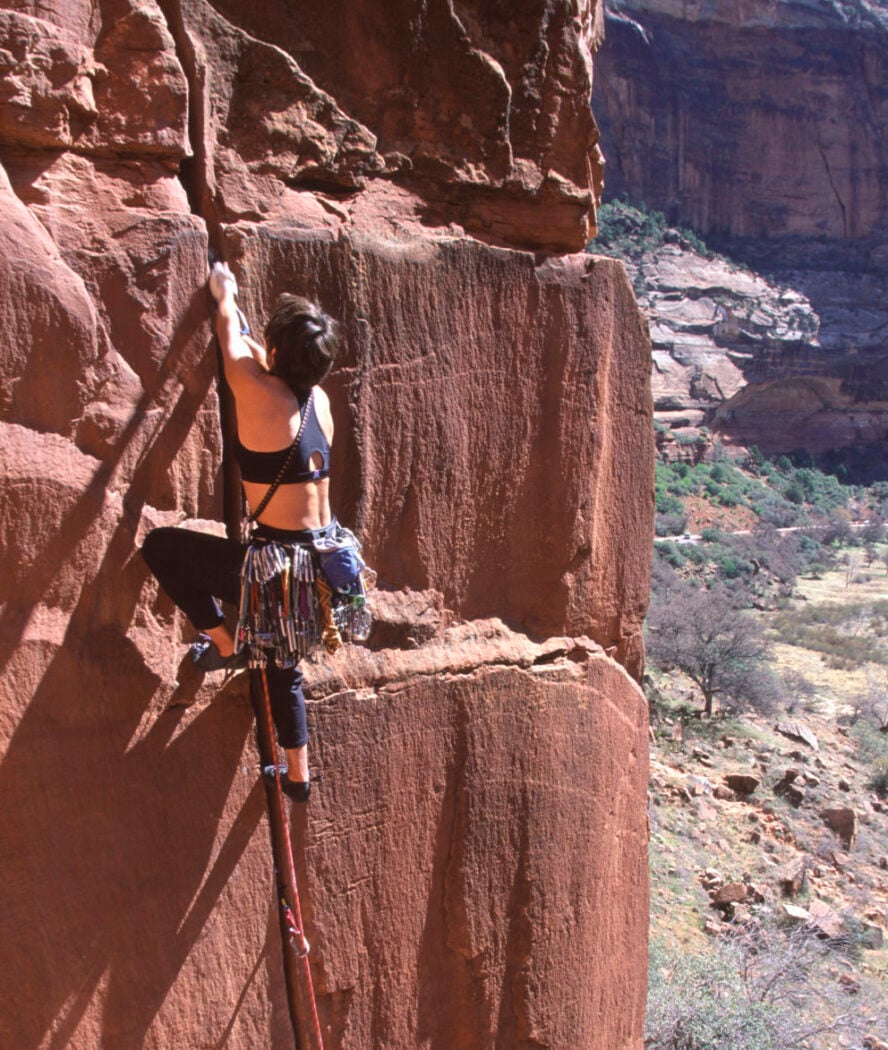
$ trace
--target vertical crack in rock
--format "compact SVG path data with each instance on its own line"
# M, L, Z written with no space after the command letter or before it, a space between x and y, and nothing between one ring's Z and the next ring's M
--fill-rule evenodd
M507 939L505 951L506 964L497 1027L497 1047L519 1047L523 1050L543 1049L541 1044L533 1038L527 991L527 968L532 955L533 927L530 915L531 897L531 877L528 869L530 852L528 823L520 825L516 865L506 909ZM526 784L522 791L524 812L529 809Z
M179 176L194 215L205 222L211 248L217 251L222 247L220 222L209 186L210 182L209 161L206 142L206 108L207 104L205 67L201 62L194 43L188 34L179 0L158 0L176 47L177 55L188 84L188 131L192 154L181 161Z
M821 142L818 141L818 149L824 164L830 186L840 209L842 216L843 229L845 237L849 237L848 219L846 206L839 193L829 162L826 152Z
M207 110L206 69L186 28L180 0L157 0L176 45L177 54L188 84L188 130L192 154L181 161L179 175L193 214L205 223L210 251L220 255L223 243L222 226L216 203L210 158L207 146ZM223 443L222 478L222 513L229 536L238 536L242 514L239 470L231 452L236 426L233 397L224 377L221 356L218 362L218 380L220 423Z
M347 230L342 230L338 237L343 247L349 273L348 280L349 290L348 303L353 312L351 331L355 355L355 365L347 396L350 409L354 417L353 439L357 453L364 465L365 474L369 477L375 477L379 474L374 463L375 449L371 431L370 406L368 399L361 397L361 391L369 381L372 368L373 329L369 317L367 283L364 258L360 249L355 247ZM363 530L369 496L366 485L360 485L354 513L355 527L360 534Z

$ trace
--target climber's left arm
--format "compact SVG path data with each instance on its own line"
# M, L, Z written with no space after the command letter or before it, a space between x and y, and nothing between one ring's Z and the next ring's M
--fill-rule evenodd
M213 267L210 278L210 290L218 305L215 327L220 346L225 377L235 394L240 386L268 376L264 349L251 339L247 340L241 332L241 321L236 301L237 282L226 264L217 263ZM258 348L262 352L260 357L254 348Z

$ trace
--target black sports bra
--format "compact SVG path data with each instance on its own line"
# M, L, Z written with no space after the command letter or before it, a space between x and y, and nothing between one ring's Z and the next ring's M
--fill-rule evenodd
M318 422L312 398L308 416L297 448L286 473L281 479L281 484L298 483L321 480L329 477L330 446ZM254 451L245 447L237 436L234 443L233 452L240 469L243 481L270 485L274 483L287 458L291 446L271 452ZM315 453L322 456L322 468L311 469L310 462ZM300 401L300 412L305 412L305 401Z

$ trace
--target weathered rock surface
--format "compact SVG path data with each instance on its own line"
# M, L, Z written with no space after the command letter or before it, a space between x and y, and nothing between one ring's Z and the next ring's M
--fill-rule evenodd
M184 60L192 70L199 110L197 152L208 164L203 196L226 217L265 219L283 216L315 227L326 208L334 217L352 209L353 202L319 204L305 195L317 189L346 193L374 184L371 195L391 226L421 217L433 223L459 224L487 241L558 250L582 250L593 227L602 167L597 129L588 105L592 81L592 53L603 37L603 5L596 0L571 6L552 0L529 0L507 12L475 4L418 10L413 0L367 0L341 8L318 2L295 5L242 5L225 0L212 6L199 0L168 0L166 6L180 30Z
M725 784L733 791L741 795L750 795L761 785L761 778L751 774L737 773L729 773L724 776Z
M709 258L671 244L624 261L640 305L649 318L653 352L652 389L657 419L674 431L706 425L728 443L757 446L768 455L803 449L820 458L841 450L870 449L874 461L888 431L888 388L885 371L888 354L888 314L881 304L888 295L888 281L876 274L787 271L769 278L720 257ZM872 480L880 476L877 462L872 463Z
M834 807L822 810L820 816L829 828L834 831L848 849L852 848L856 839L858 828L857 813L849 807Z
M649 251L625 264L641 307L649 317L654 363L652 386L657 418L673 427L708 425L718 416L718 410L757 379L781 369L784 375L794 375L793 363L808 358L807 372L796 366L800 374L811 374L811 360L818 356L820 319L805 296L791 288L780 288L759 275L719 257L709 258L675 245L666 244L656 251Z
M442 592L450 608L463 616L502 615L537 636L561 632L588 634L637 671L642 662L641 619L647 600L647 509L637 502L650 474L650 435L634 424L649 411L648 354L635 352L645 337L620 265L579 255L537 263L529 253L493 252L475 242L451 238L384 244L357 229L336 240L268 225L224 229L234 270L245 275L243 300L252 316L279 292L300 282L323 302L336 306L353 337L332 385L347 411L337 418L338 438L334 461L340 479L357 470L364 481L360 491L343 485L337 501L345 518L358 521L382 581ZM625 424L625 438L612 443L613 413ZM505 334L513 321L521 323L521 336ZM600 511L606 485L607 514Z
M318 744L326 778L307 828L306 865L316 943L315 971L323 1023L342 1036L342 1047L374 1046L374 1033L385 1030L387 1045L508 1046L633 1046L643 1005L643 985L636 986L632 962L622 957L622 945L643 934L647 921L643 816L647 769L641 696L627 676L594 647L566 640L534 647L492 621L461 625L411 653L349 653L320 667L311 690L323 696L309 706L321 731ZM592 957L613 968L614 988L624 982L619 1021L607 1036L597 1030L604 1006L594 985L574 980ZM615 895L633 899L624 930L598 921ZM614 778L621 785L615 807L601 789ZM638 829L621 842L615 829L632 824ZM414 757L408 779L403 765L405 749ZM480 652L486 652L489 666L477 667Z
M382 584L378 646L311 669L310 722L323 789L293 824L327 1047L501 1046L639 1050L646 974L646 705L625 668L640 673L653 509L649 345L621 266L585 256L536 257L527 249L580 247L588 233L598 172L587 96L601 7L536 0L505 16L476 4L430 14L410 3L337 11L321 4L212 7L199 1L20 4L0 17L0 142L3 162L0 543L7 568L0 593L0 777L7 817L0 832L7 1009L0 1011L2 1046L291 1047L266 825L244 681L199 680L185 657L191 630L149 579L136 549L151 526L192 521L218 531L235 517L237 494L220 427L204 284L208 243L226 252L241 279L244 309L257 320L279 291L295 287L319 298L343 321L345 356L329 387L337 402L334 501L343 518L358 525Z

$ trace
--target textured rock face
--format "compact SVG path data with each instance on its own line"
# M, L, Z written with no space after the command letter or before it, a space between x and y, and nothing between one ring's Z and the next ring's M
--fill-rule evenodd
M674 426L693 426L711 422L711 413L771 367L790 369L805 356L809 363L817 356L820 319L804 296L792 289L776 287L761 277L719 258L710 259L676 246L666 245L627 263L627 271L639 294L639 305L649 315L654 365L652 388L657 418Z
M485 240L559 250L582 250L594 225L594 204L602 177L598 133L588 105L591 88L591 52L602 37L603 7L599 2L566 3L555 0L525 0L521 5L439 4L427 10L410 0L368 0L339 7L325 3L245 5L226 1L216 6L168 0L166 7L193 43L183 45L184 62L194 68L200 110L198 151L206 152L209 199L229 218L301 216L306 203L299 196L308 190L351 191L373 182L389 190L385 213L393 225L401 214L462 225Z
M774 3L687 3L676 0L618 0L607 19L607 43L596 63L596 103L608 160L607 181L611 193L627 191L697 230L750 237L770 237L786 234L868 239L888 227L888 203L883 190L888 172L888 149L883 132L888 122L888 21L882 4L784 0Z
M710 259L669 244L625 264L631 280L639 292L639 305L649 315L654 365L652 385L656 418L674 428L708 426L717 430L723 439L777 454L803 449L819 457L872 449L875 461L868 469L873 480L885 474L878 452L888 430L888 390L884 346L888 317L883 307L884 283L875 275L840 273L788 273L781 276L792 285L776 284L755 273L718 258Z
M3 356L0 365L0 537L6 568L0 593L0 776L7 815L0 834L5 903L0 923L10 1004L0 1012L0 1044L21 1047L291 1047L265 818L244 681L197 680L185 655L192 631L148 578L136 550L147 528L191 519L216 532L237 508L222 432L204 284L208 243L225 252L241 279L243 307L256 319L285 287L316 296L343 321L345 356L329 387L336 403L335 506L364 533L366 554L394 595L380 594L380 648L311 669L310 722L324 788L293 824L327 1047L640 1048L647 926L644 701L623 666L638 675L653 513L649 345L621 266L581 255L538 258L523 248L580 246L589 227L596 170L587 104L591 49L601 29L598 5L534 2L509 11L488 5L365 7L346 16L318 5L259 5L248 13L194 3L18 4L0 17ZM369 61L346 60L362 42Z
M343 516L359 523L383 580L419 589L435 587L461 616L500 614L538 636L564 631L590 634L637 671L641 665L640 625L647 595L647 485L651 436L633 422L649 412L649 356L635 349L646 341L621 266L579 255L536 264L529 254L492 252L474 242L449 238L388 244L357 231L335 241L270 226L225 229L229 257L250 279L242 301L256 306L296 283L338 309L353 336L333 387L342 392L335 466ZM357 471L363 480L361 491L342 482Z
M493 622L478 621L452 630L412 654L388 654L342 671L329 664L314 690L338 689L341 676L370 687L329 694L311 706L323 733L323 765L332 772L309 824L306 857L318 951L316 978L321 997L322 1023L343 1034L340 1046L358 1049L373 1045L529 1048L538 1046L608 1048L638 1047L645 986L624 946L645 936L647 917L643 800L648 776L641 696L629 678L593 647L563 640L534 648ZM592 965L610 969L610 993L581 977ZM627 900L623 926L601 921L616 899ZM409 781L403 776L404 749L419 756ZM493 666L471 667L482 651ZM606 994L618 994L619 1010L607 1006ZM332 770L357 769L345 779ZM373 976L380 964L386 980Z
M888 428L888 397L882 397L880 401L870 398L864 406L860 404L839 378L775 380L757 384L742 391L715 413L715 421L719 431L737 444L757 444L766 454L805 449L815 456L822 456L837 449L852 449L857 445L872 448L883 444ZM872 475L874 479L885 478L884 462Z

